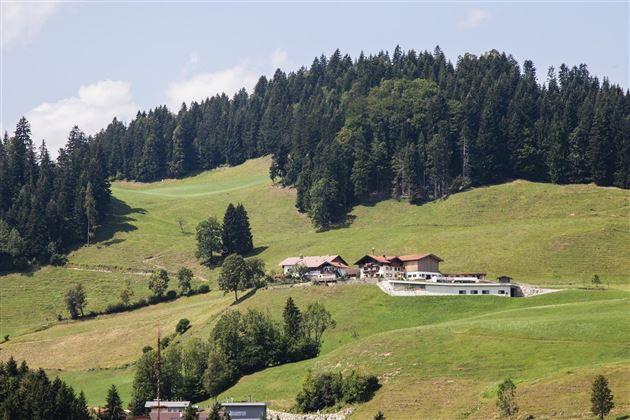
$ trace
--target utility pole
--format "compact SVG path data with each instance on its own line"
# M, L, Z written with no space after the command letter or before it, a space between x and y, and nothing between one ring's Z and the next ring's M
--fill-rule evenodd
M160 404L160 400L161 366L161 361L160 338L160 331L159 320L157 326L157 359L156 363L157 377L157 393L156 397L157 403L157 420L160 420L160 413L161 409Z

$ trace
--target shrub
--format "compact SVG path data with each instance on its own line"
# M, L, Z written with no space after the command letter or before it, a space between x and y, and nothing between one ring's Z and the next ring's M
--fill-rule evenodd
M203 284L197 289L197 293L200 294L210 293L210 289L209 285Z
M170 337L166 336L168 337L163 337L160 341L160 347L163 349L167 347L170 343Z
M173 300L177 298L177 292L174 290L169 290L166 294L166 300Z
M144 346L142 350L142 354L147 353L153 350L154 349L150 346Z
M352 371L350 375L345 378L343 382L343 394L345 402L351 404L357 402L362 403L370 400L373 396L375 392L380 386L377 376L371 375L362 375L356 371Z
M380 386L377 376L371 375L363 375L356 371L352 371L345 379L341 373L330 373L330 372L314 375L309 371L301 389L296 398L296 404L298 409L303 412L313 412L327 407L331 407L343 402L350 404L352 403L369 401Z
M179 320L176 326L176 331L178 334L182 334L187 331L190 327L190 322L189 320L184 318Z

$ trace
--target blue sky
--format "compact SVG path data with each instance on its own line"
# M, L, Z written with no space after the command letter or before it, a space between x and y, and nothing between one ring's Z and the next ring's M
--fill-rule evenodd
M314 57L323 53L329 55L337 48L355 58L361 50L370 53L393 49L397 43L404 49L431 50L438 44L451 61L466 52L480 54L493 48L510 53L520 62L532 58L542 81L549 66L587 64L591 72L628 88L630 84L629 67L629 2L550 2L374 3L228 3L50 2L42 3L8 2L2 1L2 94L0 124L2 129L12 132L19 117L25 114L31 121L36 144L45 138L52 152L63 145L68 132L75 122L90 135L105 126L115 116L128 122L138 110L166 104L177 109L182 101L198 100L221 91L232 93L242 86L251 88L260 74L271 75L277 67L290 71L311 63Z

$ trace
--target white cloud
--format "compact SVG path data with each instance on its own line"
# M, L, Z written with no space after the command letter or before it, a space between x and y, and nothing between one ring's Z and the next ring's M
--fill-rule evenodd
M461 26L466 29L473 29L479 27L482 23L492 20L492 15L488 11L481 9L470 9L468 13L464 20L461 22Z
M43 26L46 21L60 5L55 2L51 1L49 2L39 2L35 3L31 2L2 2L0 5L2 18L1 22L2 48L18 42L24 43L29 41Z
M168 108L174 112L179 110L183 101L188 104L192 101L199 102L214 95L224 93L231 96L244 87L250 94L261 75L272 76L277 68L281 68L286 71L290 63L287 51L277 48L271 55L257 61L243 60L241 64L230 68L213 72L200 73L188 78L183 77L178 81L170 83L166 90L166 100ZM184 66L183 76L191 66L197 64L200 60L196 52L192 52Z
M249 91L254 87L259 78L260 74L254 71L246 69L242 66L237 66L224 70L198 74L188 79L170 83L166 90L167 101L167 105L172 112L177 112L181 106L182 102L190 103L192 101L199 101L217 94L225 93L230 96L242 88L244 88Z
M114 117L127 122L134 117L139 107L134 103L129 83L119 81L103 80L93 84L79 87L77 96L62 99L53 103L42 103L27 113L26 117L31 124L34 143L38 144L45 138L50 153L55 156L58 149L66 144L68 134L75 124L88 135L94 134L107 126Z

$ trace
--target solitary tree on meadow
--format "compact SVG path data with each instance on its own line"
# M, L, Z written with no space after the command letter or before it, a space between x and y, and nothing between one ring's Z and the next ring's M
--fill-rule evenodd
M168 274L164 269L160 269L151 274L148 285L149 289L153 292L154 296L159 297L163 296L167 289L169 280Z
M331 315L322 304L318 302L310 303L303 315L303 324L304 332L308 341L314 343L319 347L321 343L321 339L324 333L327 329L336 327L336 322Z
M228 292L233 291L235 295L235 302L238 302L238 291L242 291L255 286L258 279L264 276L264 264L261 260L254 258L246 262L243 257L237 254L231 254L224 260L221 272L218 279L218 283L221 290Z
M499 385L497 395L497 406L501 411L502 414L509 419L512 420L519 410L516 400L515 391L516 387L510 378L506 379Z
M79 315L83 316L87 298L86 292L81 283L77 283L73 288L68 289L65 296L65 300L66 306L70 314L71 318L76 319Z
M178 277L180 290L182 295L186 295L190 292L191 288L191 281L193 277L193 272L186 267L181 267L177 274Z
M594 274L592 278L592 284L597 288L600 286L601 282L601 280L598 274Z
M125 284L121 290L119 295L121 299L121 300L125 306L129 305L130 299L134 294L133 290L131 287L131 282L128 280L126 280Z
M591 401L592 405L591 410L600 420L603 420L610 412L614 406L613 395L608 385L607 379L602 375L597 375L592 385L592 390Z

